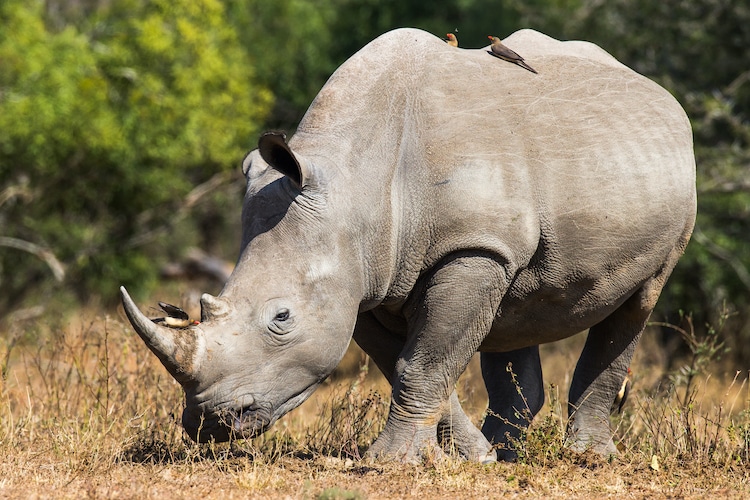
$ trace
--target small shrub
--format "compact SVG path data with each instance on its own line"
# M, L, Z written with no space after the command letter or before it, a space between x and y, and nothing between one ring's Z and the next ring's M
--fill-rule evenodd
M364 392L362 386L367 374L367 361L361 364L358 376L342 391L335 391L322 406L319 418L307 434L306 441L308 449L315 453L355 459L362 459L362 453L374 440L384 427L388 409L388 404L377 391Z

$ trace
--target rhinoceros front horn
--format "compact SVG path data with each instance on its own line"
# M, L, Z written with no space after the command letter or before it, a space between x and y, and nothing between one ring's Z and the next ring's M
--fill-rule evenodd
M183 385L191 379L191 372L195 357L196 345L194 334L191 329L174 329L158 325L144 315L135 304L124 287L120 287L121 296L125 312L134 329L150 349L159 359L173 377Z

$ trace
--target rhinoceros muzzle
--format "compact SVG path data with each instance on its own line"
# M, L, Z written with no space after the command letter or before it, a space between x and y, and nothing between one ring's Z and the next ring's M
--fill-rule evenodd
M192 439L198 442L207 442L211 441L224 442L233 439L248 439L259 435L266 431L272 423L271 410L254 405L237 410L225 410L218 413L205 413L198 409L185 408L182 419L184 429Z
M233 406L238 403L217 404L209 401L196 401L193 391L200 378L192 369L196 359L201 356L203 350L198 339L202 332L201 326L178 330L157 325L143 314L134 303L124 287L120 287L125 312L136 331L173 377L185 388L187 395L187 405L182 416L183 426L190 437L198 442L217 441L222 442L234 438L251 438L264 432L274 421L272 405L255 402L252 397L247 397L242 406ZM220 300L203 295L202 300L202 318L214 319L225 312L219 309L223 304Z

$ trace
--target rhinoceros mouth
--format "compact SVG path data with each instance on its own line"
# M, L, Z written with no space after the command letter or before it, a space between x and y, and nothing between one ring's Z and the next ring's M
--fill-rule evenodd
M200 404L190 405L183 412L183 426L191 438L198 442L208 442L212 440L223 442L235 439L250 439L263 433L274 424L276 420L301 404L318 385L321 381L316 381L302 391L277 407L269 402L259 402L249 396L244 399L254 402L244 406L235 406L231 404L213 406L209 409Z
M320 384L317 381L276 408L269 404L267 405L256 403L243 407L239 410L231 411L227 412L224 419L224 423L232 434L238 437L247 439L258 436L266 431L280 416L284 415L304 402L312 391Z
M223 442L235 439L248 439L263 433L273 422L271 410L254 404L245 407L232 409L231 408L217 409L208 412L204 410L192 411L188 408L183 412L183 427L191 438L198 442L208 442L213 440L217 442Z
M232 433L243 438L251 438L261 434L267 430L273 424L270 410L256 405L252 405L243 408L238 411L229 412L225 419L225 423Z

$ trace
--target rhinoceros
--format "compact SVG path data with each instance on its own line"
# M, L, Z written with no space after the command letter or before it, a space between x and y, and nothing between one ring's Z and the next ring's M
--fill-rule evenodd
M150 322L121 287L125 311L135 330L186 391L182 424L191 438L200 441L254 437L305 400L339 363L353 338L374 361L392 385L390 409L383 431L366 452L370 458L413 461L442 452L449 443L464 458L480 461L515 458L511 445L545 401L538 346L589 330L569 388L568 447L605 454L616 453L609 424L609 411L627 372L634 349L666 281L689 241L696 214L695 168L691 128L683 109L666 90L620 63L599 47L582 41L561 42L532 30L517 31L504 41L536 68L538 75L487 55L487 49L456 49L426 31L399 28L375 39L340 66L317 95L290 140L278 132L266 132L241 164L248 183L243 203L241 250L236 266L219 296L201 296L201 324L177 331ZM489 399L489 412L480 431L463 412L453 386L477 350Z

